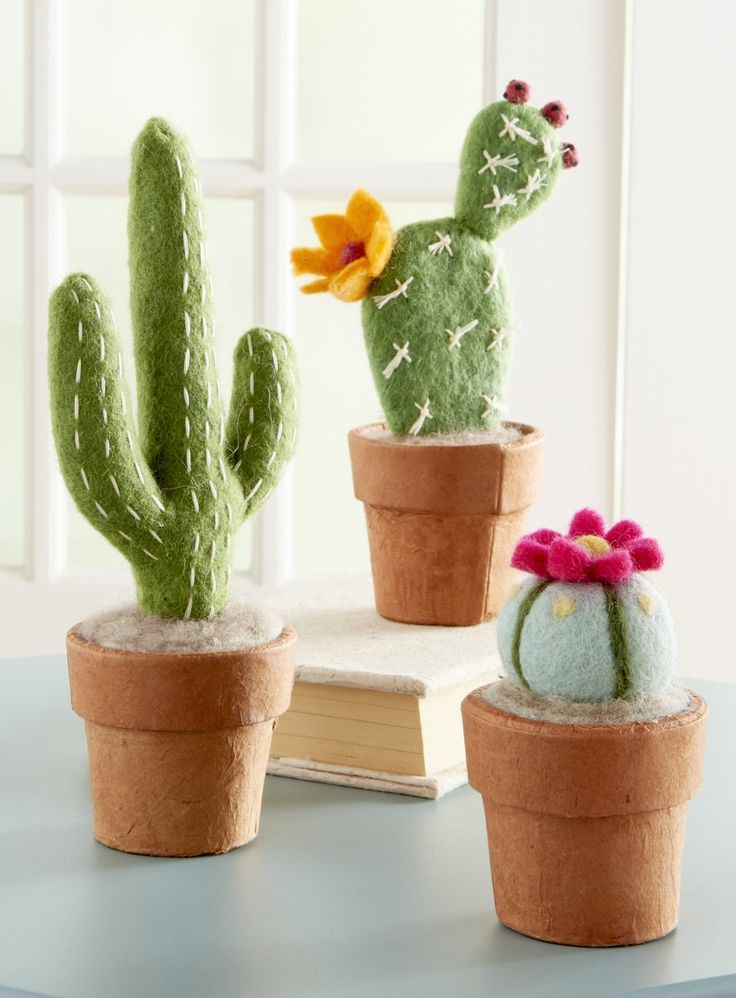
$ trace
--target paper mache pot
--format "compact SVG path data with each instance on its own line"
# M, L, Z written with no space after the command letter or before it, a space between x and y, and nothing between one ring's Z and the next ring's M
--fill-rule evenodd
M513 424L523 435L510 443L451 444L409 443L370 434L382 426L377 423L351 430L349 440L355 497L364 503L368 531L376 609L381 616L397 621L429 625L464 626L477 624L498 614L508 586L510 555L524 528L527 511L536 498L539 484L544 433L525 424Z
M287 627L271 642L235 650L191 653L155 653L105 648L84 640L74 627L66 634L72 709L85 720L91 781L95 838L103 844L126 852L160 856L191 856L226 852L255 838L258 831L264 782L275 720L289 707L294 676L295 631Z
M589 947L638 944L664 936L677 925L681 867L687 805L700 787L707 711L706 701L691 691L689 708L654 722L565 724L523 718L494 707L483 697L481 688L465 698L462 705L469 783L484 799L495 907L500 922L519 933L550 942Z

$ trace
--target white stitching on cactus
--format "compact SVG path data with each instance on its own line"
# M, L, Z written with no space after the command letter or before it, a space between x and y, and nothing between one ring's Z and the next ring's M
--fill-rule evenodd
M268 460L267 465L267 469L271 469L270 468L276 458L277 454L276 450L273 450Z
M126 505L126 509L135 520L140 522L141 518L137 511L130 506L131 505Z
M501 116L504 122L504 127L499 134L499 138L503 138L507 134L513 143L518 137L533 145L537 145L538 141L528 130L518 125L519 117L508 118L503 112Z
M505 156L498 154L491 157L490 153L485 148L482 152L485 159L485 163L478 171L478 176L487 171L491 172L493 176L496 176L497 170L503 168L515 174L516 168L519 164L519 160L515 155Z
M185 457L187 471L191 476L191 449L187 446Z
M151 497L155 505L159 508L161 512L165 512L165 507L159 498L155 494L151 493Z
M486 408L482 414L482 418L494 415L498 412L503 414L508 411L508 406L499 400L495 394L492 397L485 394L481 394L481 398L485 400L486 404Z
M191 490L191 495L192 503L194 511L198 513L200 509L198 499L195 490Z
M186 294L188 290L190 281L190 276L188 270L185 270L183 276L182 293Z
M198 553L200 545L200 535L198 531L195 535L194 547L193 549L195 554Z
M186 197L184 191L182 191L180 196L181 200L181 205L182 217L186 216L187 205L186 201Z
M276 441L277 445L280 441L283 433L283 423L281 420L278 425L276 437Z
M73 289L70 289L71 294L76 304L79 305L80 301L77 293L75 289L71 288Z
M214 483L212 479L208 479L208 485L212 496L215 500L219 497Z
M497 329L491 328L492 338L486 349L487 352L500 347L506 339L509 331L504 327Z
M500 273L500 268L504 254L504 250L499 250L497 254L492 272L484 271L484 275L487 279L487 284L484 290L484 294L491 294L498 285L498 281Z
M89 481L84 467L80 467L80 475L87 491L91 490L90 489Z
M81 320L78 323L78 339L80 343L82 342L83 338L83 324Z
M430 400L427 398L423 406L415 402L414 405L419 411L419 415L416 421L411 427L409 431L410 435L418 435L422 428L426 420L433 418L429 410Z
M111 453L110 442L109 438L105 438L104 444L105 456L107 458L109 458Z
M104 363L105 357L105 340L103 335L101 333L100 338L100 361Z
M278 364L278 360L274 349L271 350L273 369L274 369L274 373L278 373L279 368Z
M120 497L121 493L117 482L114 476L111 473L108 477L117 496Z
M555 157L559 154L559 148L554 147L552 137L546 137L543 141L543 146L544 154L536 160L539 163L544 163L549 168L551 168L554 162Z
M383 295L373 296L373 300L380 310L389 302L401 296L408 299L407 289L414 279L413 274L403 282L395 278L396 289Z
M76 384L79 384L81 379L82 362L81 357L77 360L75 375L75 380Z
M214 564L216 556L216 542L214 539L211 543L210 560L210 564Z
M517 206L516 194L512 193L501 195L498 187L494 184L492 188L494 195L494 199L490 202L483 204L483 208L488 209L495 209L496 217L500 212L501 208L508 206Z
M106 427L108 423L108 414L107 410L104 406L102 410L103 423L104 423Z
M74 434L75 448L80 451L80 445L81 447L79 433L77 429L76 428Z
M277 390L277 400L279 405L283 404L282 403L282 387L281 382L277 382L276 388Z
M94 298L93 303L98 321L99 320L101 319L101 312L100 307L98 301Z
M183 396L186 408L188 408L190 404L190 399L188 390L185 384L183 388Z
M524 194L527 202L528 202L533 193L541 189L544 185L541 175L540 170L537 168L532 175L527 174L527 182L525 186L517 190L517 194Z
M195 583L196 579L196 569L193 564L190 569L190 588L194 588Z
M247 496L246 495L245 502L246 504L253 498L260 488L264 480L259 479L253 488Z
M218 459L218 463L222 479L225 481L226 479L226 471L223 459L220 456Z
M108 514L102 506L95 499L94 504L98 511L105 519L109 518Z
M191 319L190 315L188 311L184 311L185 336L190 337L191 325Z
M189 370L191 359L191 350L187 347L185 351L184 360L184 374L186 375Z
M206 464L207 468L209 468L211 464L212 456L211 458L211 453L208 447L206 447L205 450L205 456Z
M185 435L189 439L191 431L191 426L190 422L189 417L185 415Z
M232 504L228 501L226 503L226 507L228 518L228 522L232 524L233 516Z
M106 380L104 376L100 376L100 385L101 395L103 399L106 395Z
M213 514L214 526L215 531L219 530L219 513L217 509L215 509Z
M143 548L143 553L145 554L151 559L158 562L159 558L158 557L154 555L149 551L147 549Z
M79 398L78 394L75 394L74 399L74 417L75 421L79 421Z
M175 154L175 159L180 179L183 178L183 170L181 160L179 156Z
M249 355L252 359L253 356L253 347L251 335L250 333L246 333L246 340L248 347Z
M193 602L192 596L190 596L186 607L184 615L184 619L186 620L190 619L191 614L192 610Z
M163 545L163 542L159 535L152 529L148 528L149 533L158 543Z
M184 256L185 260L188 260L189 256L189 241L188 236L186 230L182 230L182 236Z
M145 485L145 480L141 469L137 461L134 461L134 466L141 485ZM132 448L132 442L131 444L131 450Z
M448 329L444 331L449 335L450 339L448 346L449 350L460 347L462 337L468 332L475 328L479 324L479 319L475 319L463 326L457 326L454 330Z
M93 290L92 286L88 280L84 277L80 277L80 280L84 285L90 292Z
M253 395L254 393L254 386L255 382L254 371L251 371L249 378L249 386L250 394Z
M117 533L129 542L133 544L133 541L131 537L126 533L119 529L118 528Z
M430 244L427 248L431 255L441 255L444 251L451 257L453 256L453 252L451 248L451 242L452 242L450 234L443 234L439 231L435 231L435 235L438 237L438 241Z
M254 423L254 408L250 406L249 411L249 423L252 424Z

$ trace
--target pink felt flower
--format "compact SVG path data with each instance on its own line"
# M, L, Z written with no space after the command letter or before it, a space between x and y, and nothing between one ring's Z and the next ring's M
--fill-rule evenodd
M516 547L511 562L514 567L544 578L574 582L596 581L613 584L625 582L634 572L658 569L663 563L663 553L657 541L643 536L642 528L633 520L620 520L607 531L604 519L594 510L585 507L574 515L566 536L548 529L542 529L521 538Z

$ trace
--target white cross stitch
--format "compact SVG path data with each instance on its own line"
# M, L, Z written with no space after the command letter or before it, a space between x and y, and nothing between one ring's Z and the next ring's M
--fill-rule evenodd
M503 157L499 154L492 156L487 150L483 150L483 155L486 162L478 171L478 176L489 170L495 176L499 168L503 168L512 172L516 172L516 168L519 164L518 158L514 155L507 156Z
M479 321L477 318L465 325L456 327L454 330L446 329L446 333L450 336L449 349L459 348L461 339L465 334L473 329L478 325Z
M502 402L498 400L496 395L490 396L483 394L481 397L486 401L486 408L482 414L483 418L500 413L504 413L508 410L508 406Z
M502 113L501 116L504 122L504 127L499 134L499 139L508 134L511 141L515 141L517 136L533 145L537 145L537 139L533 137L529 131L518 125L519 118L515 117L510 119Z
M493 200L483 205L484 208L491 209L495 209L496 215L500 213L501 208L508 206L516 206L517 202L516 195L512 193L501 195L498 187L494 184L492 188L494 196Z
M434 232L438 236L438 241L431 244L428 247L429 252L433 255L439 255L446 251L452 258L453 254L451 247L451 236L448 234L443 234L438 231Z
M517 190L517 194L524 194L527 202L528 202L532 194L541 188L545 184L542 180L540 170L536 169L533 174L527 176L527 182L525 186Z
M495 349L501 346L505 339L507 338L508 332L505 327L498 329L491 329L492 338L486 349L488 351Z
M407 289L413 280L412 275L403 282L396 278L396 290L383 295L373 296L373 299L379 309L383 308L388 302L402 296L407 299Z
M430 401L427 399L424 404L414 403L415 407L419 410L419 415L416 421L409 430L410 435L418 435L427 419L431 419L433 418L429 410Z
M546 167L551 167L553 165L554 159L559 153L559 149L553 146L553 139L550 137L546 137L543 141L544 154L536 160L539 163L545 163Z
M487 279L487 284L484 290L484 294L491 294L498 284L501 263L504 254L504 250L499 250L492 272L484 271L484 275Z
M398 352L383 371L383 376L388 380L394 372L405 359L409 363L413 363L409 354L409 342L407 341L403 347L399 347L397 343L393 343L393 347Z

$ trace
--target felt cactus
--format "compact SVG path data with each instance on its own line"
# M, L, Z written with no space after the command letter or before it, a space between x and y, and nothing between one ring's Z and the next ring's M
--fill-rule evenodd
M601 516L587 508L574 515L567 537L546 529L521 538L512 557L512 565L532 574L532 578L522 583L504 606L498 620L498 647L509 678L541 695L565 697L574 701L589 702L660 694L671 684L674 675L676 651L673 623L667 605L643 572L661 567L663 556L657 541L643 537L640 526L631 520L623 520L607 530Z
M230 412L226 422L215 360L212 289L207 259L200 183L185 140L166 120L150 119L133 146L128 227L132 318L137 380L137 430L133 419L117 331L109 302L99 285L86 274L69 275L51 296L49 322L49 374L53 429L63 476L79 511L130 561L142 611L167 617L201 619L220 613L227 599L233 534L246 517L264 503L294 451L298 412L298 389L294 351L286 337L259 327L245 334L237 344Z
M568 117L563 104L554 101L539 110L527 104L530 89L524 82L512 80L502 100L485 107L470 125L462 152L454 216L410 224L397 231L393 247L386 236L387 217L379 205L362 190L353 195L345 216L327 215L312 220L323 247L292 251L295 273L316 273L321 277L302 289L308 293L327 290L346 302L363 298L362 313L365 340L377 390L390 428L396 434L428 434L492 428L500 422L507 408L504 400L513 338L513 318L510 288L495 240L505 229L526 216L551 195L562 168L578 163L574 147L559 142L555 131Z

